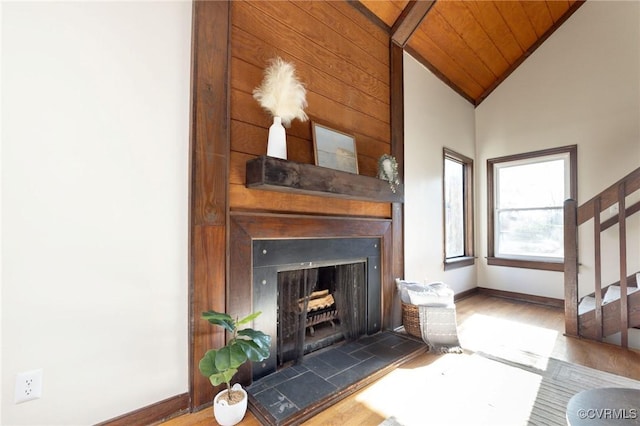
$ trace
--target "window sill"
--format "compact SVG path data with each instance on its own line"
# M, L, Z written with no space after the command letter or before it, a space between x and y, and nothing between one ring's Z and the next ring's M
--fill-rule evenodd
M444 263L444 270L450 270L459 268L472 265L475 263L475 257L468 256L456 258L446 259Z
M491 257L487 257L487 261L488 265L512 267L545 270L563 272L564 270L564 262L536 261L518 259L514 259Z

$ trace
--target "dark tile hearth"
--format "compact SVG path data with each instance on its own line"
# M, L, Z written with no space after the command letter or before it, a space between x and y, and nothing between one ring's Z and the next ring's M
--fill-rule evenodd
M254 382L247 389L250 401L250 409L259 420L270 425L283 425L297 423L310 417L336 401L345 397L381 376L398 365L427 350L426 345L419 340L392 332L381 332L374 335L363 337L353 342L339 344L304 357L301 364L287 367Z

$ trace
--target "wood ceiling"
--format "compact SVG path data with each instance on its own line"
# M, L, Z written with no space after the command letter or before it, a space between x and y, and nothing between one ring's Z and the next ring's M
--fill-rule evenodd
M393 42L402 47L453 89L474 105L478 105L582 4L584 0L536 0L532 1L446 0L429 1L387 0L360 0L354 2L379 19L389 29Z

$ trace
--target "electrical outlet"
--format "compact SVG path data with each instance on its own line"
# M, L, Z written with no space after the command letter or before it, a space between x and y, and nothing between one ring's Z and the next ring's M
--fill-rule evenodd
M42 394L42 378L43 370L40 369L30 371L16 374L15 397L15 402L16 404L40 398Z

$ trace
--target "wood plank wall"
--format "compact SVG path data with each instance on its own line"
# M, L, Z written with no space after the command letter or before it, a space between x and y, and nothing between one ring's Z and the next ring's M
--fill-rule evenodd
M264 69L272 58L278 56L294 64L299 78L306 85L308 106L305 111L313 119L355 136L360 175L376 176L377 160L383 153L391 153L389 45L389 35L346 2L296 2L282 1L274 2L232 1L231 17L231 146L229 188L229 204L231 210L241 210L381 217L391 218L390 204L343 200L327 200L323 198L261 191L245 188L245 165L247 160L266 153L268 130L272 120L268 112L264 111L252 95L253 90L261 84ZM302 122L295 120L287 131L288 158L294 161L313 164L314 160L310 121Z
M246 189L245 184L245 169L247 160L266 154L268 131L272 119L252 96L253 90L261 84L264 69L272 58L278 56L294 64L307 89L307 114L314 120L355 136L360 175L376 176L378 158L385 153L402 154L393 146L401 142L402 120L391 115L391 103L402 104L402 93L392 94L390 88L401 83L401 65L393 81L391 76L389 29L375 24L347 1L289 1L267 2L246 1L216 2L198 1L194 3L191 170L190 317L190 409L208 408L216 391L198 370L198 362L208 348L218 347L225 337L223 333L200 319L200 313L208 309L225 310L234 309L234 299L250 300L248 294L236 294L227 274L230 267L230 252L235 243L229 234L230 216L263 214L279 216L281 226L294 216L316 218L313 228L332 216L364 221L380 219L394 224L393 241L386 249L389 253L387 275L400 277L402 264L401 205L387 203L347 200ZM310 122L294 121L287 131L289 160L315 164ZM387 293L392 292L393 282L387 282Z
M230 28L230 3L215 1L194 1L193 19L191 138L190 224L189 307L190 324L189 373L190 409L211 402L215 393L208 379L201 375L198 368L199 361L208 349L222 346L225 341L225 335L200 318L201 312L211 309L225 311L226 271L226 256L228 212L227 191L229 155L229 130L228 81L229 77L227 61L229 47L228 36Z

